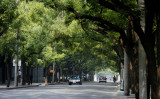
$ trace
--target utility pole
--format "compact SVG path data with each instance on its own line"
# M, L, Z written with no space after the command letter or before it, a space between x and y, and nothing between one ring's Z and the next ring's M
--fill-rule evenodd
M53 72L52 77L53 75L52 80L52 84L54 84L54 72L55 64L55 60L54 58L53 67ZM54 48L54 53L55 51L55 46Z
M19 28L17 32L16 47L16 59L15 70L14 83L14 87L17 87L18 85L17 79L18 75L17 70L18 72L18 40Z

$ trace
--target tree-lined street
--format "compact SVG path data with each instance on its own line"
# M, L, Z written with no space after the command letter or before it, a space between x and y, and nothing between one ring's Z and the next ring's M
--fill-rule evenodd
M33 83L45 83L45 85L62 82L67 82L74 74L75 80L81 84L81 80L88 81L97 81L100 77L103 82L107 77L111 79L115 76L120 76L120 85L121 90L125 96L129 96L131 91L134 94L136 99L160 99L160 19L159 0L0 0L0 84L4 85L8 88L10 88L14 82L14 87L17 88L19 83L23 86L29 85ZM73 87L69 86L65 88L58 86L61 88L69 92L76 91L77 88L83 89L83 86ZM95 96L96 98L100 92L98 87L97 88ZM87 94L80 92L87 97L90 92ZM89 89L91 87L85 86ZM51 90L47 85L44 89L48 87ZM69 97L68 93L66 96ZM101 84L96 86L101 86ZM101 98L103 98L102 94Z

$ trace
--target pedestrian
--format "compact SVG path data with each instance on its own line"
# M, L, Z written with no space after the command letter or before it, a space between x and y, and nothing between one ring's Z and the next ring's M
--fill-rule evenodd
M116 80L115 74L113 78L114 84Z

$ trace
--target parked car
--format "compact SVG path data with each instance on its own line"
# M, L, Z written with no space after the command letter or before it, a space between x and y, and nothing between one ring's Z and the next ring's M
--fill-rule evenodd
M79 75L72 75L69 80L69 85L75 84L79 84L82 85L82 83L81 79Z
M106 83L107 82L107 78L104 76L100 76L99 79L99 84L101 82L105 82Z

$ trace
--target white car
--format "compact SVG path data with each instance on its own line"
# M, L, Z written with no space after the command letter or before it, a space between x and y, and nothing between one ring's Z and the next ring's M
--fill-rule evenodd
M75 84L79 84L82 85L82 80L81 82L80 76L74 75L70 77L69 81L69 85Z

